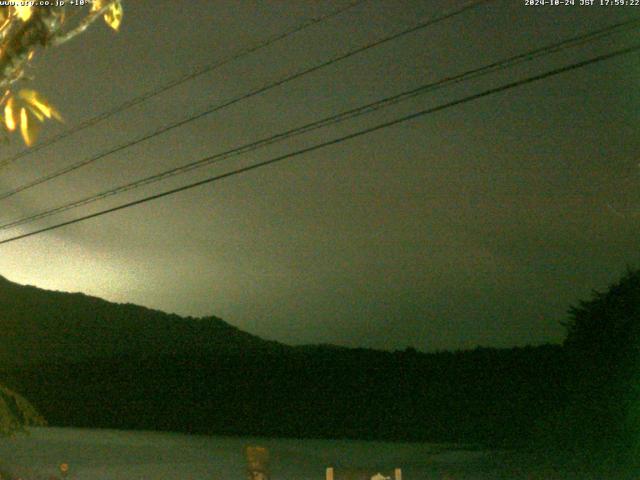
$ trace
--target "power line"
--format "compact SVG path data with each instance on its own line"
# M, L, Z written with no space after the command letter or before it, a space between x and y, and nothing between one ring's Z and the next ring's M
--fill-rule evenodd
M312 18L300 24L282 32L274 35L258 43L208 65L202 66L155 89L146 92L82 122L72 128L51 137L0 162L0 168L51 145L67 137L86 129L139 104L200 76L211 72L225 65L268 47L293 35L332 18L370 0L356 0L345 6L321 16Z
M438 89L492 73L569 48L602 38L640 23L640 18L636 18L611 25L552 44L504 59L457 75L446 77L442 79L383 99L288 130L223 152L128 183L57 207L34 214L0 225L0 231L28 223L101 200L105 198L151 184L161 180L234 157L280 141L382 109L392 105Z
M544 79L606 60L634 52L640 51L640 44L639 44L562 67L516 81L434 107L429 108L346 135L260 162L217 175L192 183L100 211L24 234L8 238L0 241L0 245L15 241L114 212L155 200L200 186L280 162L298 156L368 134L389 127L449 108Z
M363 52L448 19L452 18L481 5L495 0L474 0L455 10L432 18L422 23L339 55L308 68L286 76L239 96L181 120L165 126L151 133L147 134L86 159L75 163L15 188L0 194L0 201L16 194L74 171L112 154L133 146L199 119L257 95L324 68Z

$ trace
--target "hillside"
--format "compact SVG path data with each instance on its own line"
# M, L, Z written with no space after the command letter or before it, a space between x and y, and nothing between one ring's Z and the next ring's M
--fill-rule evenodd
M523 432L531 431L537 418L556 406L562 389L562 351L558 345L507 349L477 349L469 351L426 354L410 349L394 352L320 345L293 347L263 340L233 327L218 318L184 318L129 304L116 304L85 295L48 291L0 279L0 327L5 334L0 339L1 358L0 381L25 395L54 426L121 428L223 434L310 437L483 442L494 444L522 442Z
M35 364L57 360L80 361L98 357L103 358L124 355L146 355L200 353L218 353L251 350L261 351L284 349L283 345L265 340L242 331L215 317L198 318L184 317L130 304L117 304L79 293L68 293L44 290L36 287L19 285L0 276L0 331L4 332L0 340L0 362L6 365Z

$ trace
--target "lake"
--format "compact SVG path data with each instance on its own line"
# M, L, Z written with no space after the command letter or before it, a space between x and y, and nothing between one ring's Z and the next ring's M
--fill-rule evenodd
M82 480L140 479L223 480L246 480L244 446L263 446L269 449L272 480L324 480L326 467L335 466L337 474L341 467L362 468L391 473L396 466L402 468L403 480L426 479L481 479L494 478L484 468L492 452L469 449L460 449L455 446L423 443L395 443L335 440L313 440L242 438L191 435L167 433L63 428L32 428L29 434L0 440L0 463L14 473L27 478L46 479L59 472L59 464L69 464L68 478Z

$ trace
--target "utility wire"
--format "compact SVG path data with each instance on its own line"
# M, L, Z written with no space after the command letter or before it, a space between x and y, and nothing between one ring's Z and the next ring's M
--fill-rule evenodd
M112 154L123 150L160 135L257 95L356 55L363 52L448 19L452 18L480 5L495 0L474 0L455 10L432 18L422 23L339 55L315 65L284 77L220 104L210 107L203 111L171 124L164 126L153 132L105 151L94 156L70 165L44 176L0 194L0 201L23 191L74 171Z
M140 179L57 207L34 214L0 225L0 230L4 230L28 223L101 200L105 198L160 181L170 177L188 172L192 170L220 162L228 158L246 153L280 141L373 112L426 93L492 73L526 62L611 35L627 28L640 24L640 17L609 26L501 60L457 75L446 77L440 80L380 100L285 131L211 156Z
M174 194L273 164L352 139L446 109L544 79L593 64L634 52L640 51L640 44L632 46L566 66L547 71L547 72L509 83L475 94L434 107L429 108L346 135L244 167L220 174L192 183L103 210L74 219L53 225L34 231L8 238L0 241L0 245L15 241L114 212L162 198Z
M139 96L130 99L112 108L84 121L69 129L42 141L31 148L25 149L6 159L0 161L0 168L49 146L54 144L63 139L101 122L117 114L135 106L191 80L215 70L227 64L259 51L315 25L330 19L370 0L356 0L345 6L321 16L312 18L300 24L257 43L234 54L223 58L211 64L195 68L190 72L167 83L155 89L147 91Z

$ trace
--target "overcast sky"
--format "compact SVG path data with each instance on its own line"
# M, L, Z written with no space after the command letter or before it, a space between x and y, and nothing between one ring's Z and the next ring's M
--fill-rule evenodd
M0 246L0 274L14 281L62 291L80 291L116 302L129 302L184 315L215 315L250 333L289 343L325 343L393 349L409 346L429 350L561 342L564 331L559 324L571 304L617 279L628 264L637 266L640 217L640 54L634 53L459 106L274 165L71 226ZM640 14L640 7L528 7L523 0L497 0L492 3L348 59L101 160L0 202L0 220L4 223L414 87ZM343 1L200 1L138 0L125 2L125 20L117 35L100 23L73 42L39 55L32 69L33 85L61 110L67 124L45 126L43 139L194 70L348 3ZM14 162L0 171L0 191L5 191L311 65L464 4L458 1L370 0L338 16L184 84L97 125ZM6 238L294 150L482 90L633 44L638 29L415 99L398 106L43 220L1 233ZM0 161L23 149L17 137L0 153Z

